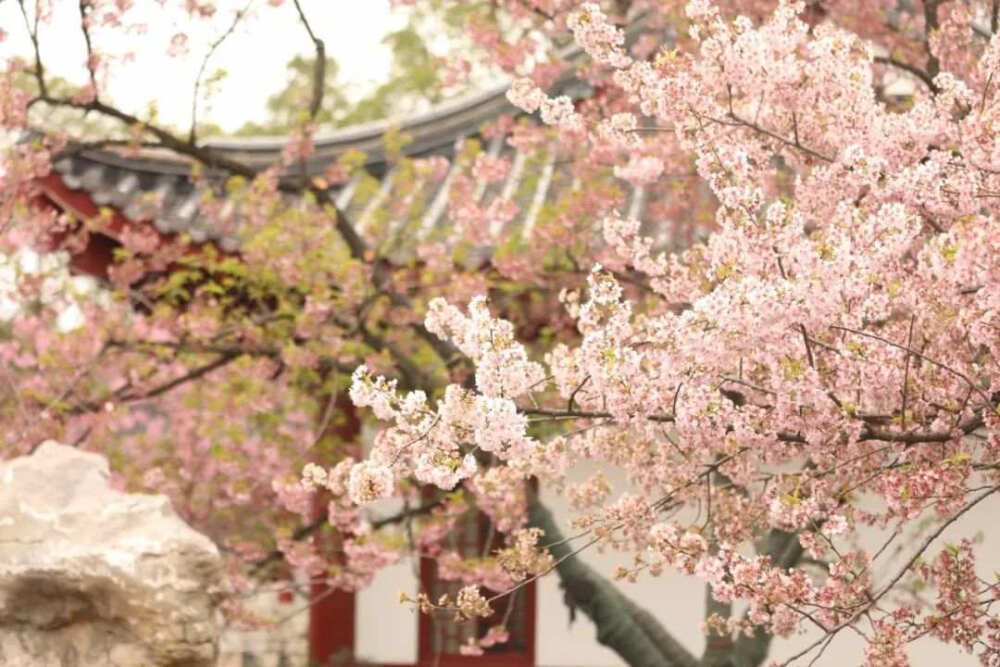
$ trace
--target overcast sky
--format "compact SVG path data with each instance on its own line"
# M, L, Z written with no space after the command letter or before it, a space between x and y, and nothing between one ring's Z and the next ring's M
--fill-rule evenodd
M128 33L120 29L95 30L94 39L98 51L118 57L134 51L134 61L114 64L108 86L110 99L127 111L142 113L155 99L161 121L186 129L190 124L193 81L208 46L231 24L236 11L246 6L248 0L215 0L216 14L208 21L186 19L182 0L153 0L134 0L134 8L128 12L129 22L146 26ZM280 89L287 80L285 64L296 54L312 55L312 45L299 22L291 0L276 9L266 0L253 0L248 16L216 52L206 70L207 74L222 68L229 73L208 105L200 105L199 120L215 123L230 132L251 120L265 120L267 95ZM300 0L314 30L325 43L328 55L338 59L342 78L360 92L387 76L390 60L390 51L379 42L388 30L405 22L405 16L390 10L389 0ZM84 65L85 46L80 28L77 0L50 0L55 9L52 22L39 27L43 61L49 72L81 84L87 80ZM0 45L0 61L16 55L31 56L30 43L17 0L0 0L0 26L8 35ZM166 55L174 35L184 32L189 35L187 55L171 58ZM30 13L34 0L26 0Z

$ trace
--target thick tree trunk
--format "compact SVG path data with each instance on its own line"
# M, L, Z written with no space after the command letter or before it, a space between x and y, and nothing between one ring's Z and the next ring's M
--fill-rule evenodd
M576 556L569 556L574 546L563 541L563 536L548 509L536 500L529 509L530 524L545 531L545 543L557 543L549 550L556 559L566 558L557 565L556 569L566 593L568 603L584 612L597 625L597 640L614 651L632 667L698 667L699 661L665 630L650 613L639 607L618 590L614 583L597 573Z

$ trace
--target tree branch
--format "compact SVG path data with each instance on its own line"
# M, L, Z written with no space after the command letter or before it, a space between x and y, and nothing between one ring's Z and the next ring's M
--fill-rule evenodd
M773 565L785 569L792 568L800 562L804 551L798 539L797 534L772 528L757 549L769 556ZM742 633L735 639L733 651L733 667L759 667L767 657L773 638L771 634L758 627L751 636Z
M299 18L314 46L316 59L313 71L313 82L312 95L309 108L309 120L314 120L321 107L324 94L325 73L326 67L325 43L315 35L301 7L299 0L294 0L294 6L297 11Z
M226 365L242 355L238 352L228 352L220 354L218 358L206 364L197 367L180 376L141 393L133 394L113 394L109 398L111 402L127 403L154 398L166 393L179 386L202 377ZM82 414L88 412L95 412L101 410L105 404L91 401L78 406L68 412L72 414Z
M85 103L43 94L32 100L29 106L37 102L42 102L56 107L73 108L85 111L93 111L117 120L131 127L137 125L157 139L160 146L194 159L207 167L219 169L251 179L257 175L257 170L243 163L229 158L210 148L181 139L161 127L145 122L134 116L97 100ZM279 189L287 192L310 193L321 207L328 209L337 230L355 259L367 260L367 245L333 201L328 190L320 188L309 182L302 183L302 179L290 180L279 181Z
M89 11L90 0L79 0L79 8L81 19L81 28L85 43L87 58L86 65L88 72L90 81L93 91L94 99L96 100L98 91L96 78L94 54L91 37L89 29L87 15Z
M139 394L125 395L120 396L117 400L129 402L157 397L183 384L200 378L238 358L241 354L234 352L230 352L221 355L213 361L193 369L181 376Z
M188 144L195 144L197 139L197 114L199 89L203 75L209 61L214 53L235 30L240 20L244 17L251 6L254 0L249 0L242 10L237 10L233 20L229 27L211 44L200 65L199 70L196 76L192 98L191 123L188 138Z
M444 499L444 493L424 504L406 509L396 514L370 522L372 529L376 530L388 525L399 523L410 518L430 513L433 509L441 505ZM292 541L300 541L309 537L327 523L328 516L325 508L321 515L308 524L297 529L292 536ZM274 549L252 564L250 571L251 576L257 575L267 566L284 558L284 553L278 549Z
M941 524L923 540L906 564L902 566L894 577L874 596L869 596L868 601L865 605L849 618L831 629L824 635L811 644L781 663L780 667L786 667L799 658L806 655L845 628L850 626L866 611L876 606L879 600L892 590L936 539L951 525L975 506L1000 489L1000 484L987 489L984 493L967 503Z
M835 161L834 159L800 143L797 137L791 140L761 126L756 122L747 120L730 111L728 115L732 122L731 123L707 116L704 117L711 121L726 125L736 125L743 126L754 131L765 135L789 147L794 148L808 155L823 161L831 163Z
M931 52L930 39L932 33L938 30L940 26L937 13L938 7L941 3L949 0L924 0L923 5L924 9L925 29L924 42L925 50L928 55L926 67L926 73L932 81L940 71L940 63L938 58Z
M967 375L929 357L907 346L901 345L885 338L872 333L846 327L831 325L830 329L840 330L873 339L908 353L908 354L919 358L959 378L966 382L968 386L981 395L987 403L991 403L991 398L968 377Z
M19 5L26 29L32 44L35 62L35 69L34 74L39 87L39 93L44 96L48 94L47 87L44 77L44 70L40 54L38 34L39 9L36 4L35 11L34 20L29 19L24 0L18 0Z
M70 99L58 98L47 95L42 95L32 100L57 107L72 108L84 111L92 111L119 121L128 126L141 126L145 132L156 138L160 145L177 153L194 159L208 167L221 169L250 179L256 176L256 170L243 163L229 158L207 147L202 147L179 138L167 130L146 122L133 115L97 100L89 102L76 102Z
M934 83L933 79L927 72L920 68L890 56L876 56L874 59L875 62L892 66L902 70L914 76L924 83L933 94L937 94L940 90L938 86Z
M899 432L876 427L866 422L881 420L881 416L876 415L868 417L860 417L866 423L857 440L862 441L875 440L908 444L914 444L952 441L954 437L951 430ZM519 408L522 413L529 416L534 415L552 419L607 419L613 424L613 416L607 412L592 412L573 410L550 410L531 408ZM956 428L968 434L982 427L984 423L981 415L976 415L958 424ZM776 434L777 440L782 442L805 443L805 439L800 433L791 431L782 431ZM668 414L647 416L647 421L673 423L674 417ZM993 405L996 401L991 401L986 405Z

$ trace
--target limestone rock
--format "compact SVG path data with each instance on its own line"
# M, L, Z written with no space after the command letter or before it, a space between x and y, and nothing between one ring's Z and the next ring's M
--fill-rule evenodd
M110 488L107 460L98 455L48 441L30 455L0 463L0 665L15 667L134 667L201 667L215 664L217 649L215 606L219 598L219 553L211 541L182 522L164 496L121 493Z

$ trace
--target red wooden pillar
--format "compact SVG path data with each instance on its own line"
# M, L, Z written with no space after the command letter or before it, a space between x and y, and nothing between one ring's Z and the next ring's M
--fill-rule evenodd
M355 646L355 593L331 588L327 585L324 576L313 578L310 584L310 599L309 636L309 653L312 664L324 666L332 664L341 665L352 665ZM360 452L360 423L355 407L345 393L340 392L335 399L334 412L329 431L347 446L346 453L357 456ZM315 509L317 518L324 515L327 509L324 501L318 501ZM337 548L332 543L330 549Z
M355 593L339 590L331 592L325 582L320 579L312 582L310 586L310 598L316 601L310 606L309 637L310 660L316 665L345 664L354 664L348 660L353 657L355 636Z

